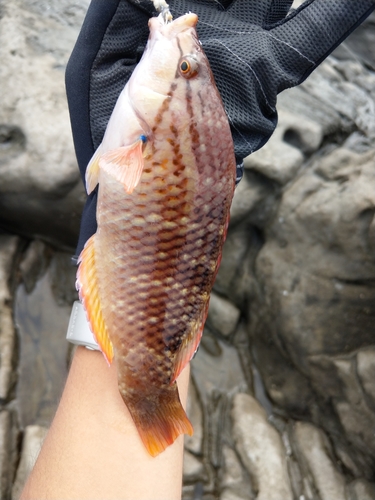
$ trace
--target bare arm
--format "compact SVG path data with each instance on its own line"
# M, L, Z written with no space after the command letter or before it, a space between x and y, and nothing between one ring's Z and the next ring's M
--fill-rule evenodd
M21 500L31 499L38 500L109 499L150 500L154 499L173 500L181 498L183 442L183 436L179 437L172 446L156 458L150 457L145 450L128 411L119 394L117 386L117 376L115 366L108 368L102 354L78 347L75 355L59 407L36 464L21 496ZM189 369L185 369L178 380L181 402L185 407L189 378Z

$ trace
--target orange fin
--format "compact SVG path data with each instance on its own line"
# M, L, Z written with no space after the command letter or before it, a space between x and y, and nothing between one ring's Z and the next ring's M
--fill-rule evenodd
M160 389L158 393L151 393L142 397L138 393L136 400L129 399L125 396L124 400L131 414L143 443L150 455L155 457L171 445L180 434L186 434L193 435L193 428L180 402L177 386L178 385L174 384L168 388Z
M125 189L128 193L132 193L135 188L138 184L144 167L144 161L142 153L143 141L144 140L140 139L130 146L122 147L110 151L101 156L99 163L100 168L101 168L117 180L123 184Z
M86 172L85 178L86 182L86 190L89 195L95 188L98 183L99 173L99 162L101 155L101 144L97 149L90 161L87 167Z
M182 371L194 356L199 346L203 332L205 322L207 317L209 301L207 303L204 309L201 317L201 321L197 321L197 326L183 343L176 357L172 382L176 380Z
M113 361L113 345L109 338L106 325L103 318L98 290L98 283L95 262L95 250L94 243L95 233L87 242L79 258L76 285L79 292L79 297L84 307L94 336L104 356L109 364Z

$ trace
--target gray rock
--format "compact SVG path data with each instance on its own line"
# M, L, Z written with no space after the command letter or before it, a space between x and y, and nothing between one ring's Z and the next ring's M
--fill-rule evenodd
M16 338L15 329L13 321L13 297L15 285L15 275L12 271L20 251L20 242L19 237L0 235L0 350L1 354L0 365L0 404L8 401L11 396L11 392L14 387L17 377L15 368L17 355L16 350Z
M203 449L204 461L206 465L210 464L217 468L221 467L223 443L232 443L230 412L233 396L237 393L250 391L242 369L239 356L235 348L223 342L218 340L205 330L200 348L196 356L191 363L192 376L203 408L203 422L204 428ZM206 345L209 338L211 343Z
M335 408L348 440L353 443L356 449L362 450L365 455L375 456L375 437L374 433L375 425L375 413L369 408L367 404L356 374L354 360L346 359L333 359L334 364L337 369L337 374L340 380L345 399L340 401L340 396L337 394L337 399L334 403Z
M250 479L243 467L235 451L231 448L225 445L223 446L223 470L220 481L220 485L222 489L220 497L220 500L229 500L233 499L250 500L255 498L254 492L251 485Z
M213 331L217 332L226 337L232 335L236 329L240 316L240 310L230 302L213 292L211 294L207 322L208 327Z
M321 500L345 500L345 481L343 477L334 465L328 439L321 430L310 424L301 422L295 424L294 436L299 456L300 462L304 470L305 474L310 474L313 480L314 487L318 493Z
M268 423L265 411L253 397L247 394L237 394L233 400L232 416L233 422L233 434L237 450L243 462L251 477L252 483L257 493L256 500L288 500L293 498L285 457L285 451L280 437L275 428Z
M247 253L248 246L249 230L248 225L242 224L230 229L225 243L223 249L223 257L216 279L214 287L221 295L231 297L232 293L231 292L236 289L236 282L239 276L241 267Z
M200 401L199 400L196 388L193 380L190 381L189 388L186 412L193 426L194 430L193 436L186 435L184 436L185 448L186 449L195 454L202 454L203 428L203 415Z
M49 261L49 257L51 257L51 251L41 240L33 240L30 244L25 253L20 264L20 272L25 289L27 293L31 293L33 290L37 282L42 276L48 267Z
M18 500L28 477L35 464L35 463L40 451L48 429L44 427L36 426L27 426L24 431L21 454L21 458L17 470L15 481L12 490L12 500Z
M17 289L15 316L22 346L19 364L19 380L17 388L17 396L22 426L33 425L49 426L56 409L66 377L68 352L69 346L65 338L72 304L59 305L55 299L51 285L54 266L58 265L55 260L70 263L70 254L56 254L51 260L50 266L45 274L37 283L32 293L27 294L23 285ZM74 281L69 285L73 286Z
M364 391L369 399L371 400L373 410L375 407L375 347L371 348L365 349L358 352L357 357L357 371L359 379L362 385Z
M0 412L0 498L5 499L11 499L12 484L18 460L18 449L19 431L17 423L17 416L13 410L4 410Z
M347 488L347 494L348 500L373 500L375 497L375 484L367 481L363 479L359 479L350 483Z
M297 411L320 423L329 433L338 449L345 449L356 465L355 469L370 478L375 458L369 427L374 422L359 383L354 386L355 376L344 380L344 375L330 357L343 358L354 351L372 346L374 342L375 290L373 284L375 273L374 251L375 229L373 218L375 203L375 177L373 151L360 155L339 148L318 161L285 190L278 213L268 231L265 244L257 256L255 273L259 279L259 292L250 305L251 331L259 360L258 366L263 377L267 391L273 401L289 412ZM346 432L339 438L335 430L343 426ZM329 405L332 400L335 408L333 412Z
M72 249L76 244L80 217L85 196L74 155L64 85L64 68L78 33L78 28L88 3L84 0L80 3L67 0L51 4L44 2L44 7L24 0L2 3L2 15L0 19L0 80L2 104L0 108L0 162L2 166L0 176L0 219L2 226L28 236L35 236Z
M323 134L322 128L319 124L305 117L298 116L282 109L279 112L279 120L278 125L273 135L266 145L260 150L252 154L244 160L244 165L246 169L252 169L263 174L267 178L284 185L294 178L298 170L301 166L304 160L304 153L312 153L318 149L322 140Z
M249 213L252 221L256 221L260 219L259 212L264 210L264 206L265 200L272 194L275 189L273 183L265 177L254 170L255 171L245 170L241 181L235 190L230 212L230 221L231 227L249 217Z
M344 60L353 59L364 63L373 70L375 69L375 57L372 50L369 50L369 47L373 47L375 42L374 28L375 26L375 16L373 12L344 42L334 51L334 55Z
M191 453L185 449L184 451L183 464L183 475L184 483L193 483L197 481L203 481L205 476L204 471L204 467L201 461L195 456Z

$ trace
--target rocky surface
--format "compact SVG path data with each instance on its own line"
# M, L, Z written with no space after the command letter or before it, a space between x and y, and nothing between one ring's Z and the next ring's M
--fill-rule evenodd
M67 59L71 51L89 1L29 1L19 0L11 1L1 0L0 58L2 62L0 69L1 104L0 113L0 226L29 237L40 237L60 246L74 247L84 199L84 192L75 160L64 88L64 72Z
M373 500L375 496L375 128L375 58L370 50L375 16L370 17L301 87L283 92L277 101L280 112L279 126L266 147L245 160L245 174L233 201L231 222L201 346L193 362L188 411L195 429L194 437L186 437L183 500ZM75 299L74 270L70 260L77 234L84 193L74 159L63 86L64 67L89 0L37 1L0 1L1 108L0 115L0 226L8 230L0 235L0 498L16 500L39 450L61 394L68 367L70 350L64 339L71 303Z

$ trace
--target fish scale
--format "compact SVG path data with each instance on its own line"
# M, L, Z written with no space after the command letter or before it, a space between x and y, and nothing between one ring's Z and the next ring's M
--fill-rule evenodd
M207 313L210 294L217 271L227 228L236 170L232 139L227 119L206 58L198 41L195 30L196 15L188 14L166 25L161 18L150 20L150 39L144 55L120 97L109 123L102 143L88 167L87 182L89 192L99 182L97 218L98 229L83 251L77 276L78 288L94 334L109 362L114 358L118 373L119 391L130 412L149 454L156 455L175 440L180 433L191 433L192 429L179 400L175 379L193 355L199 343ZM126 123L124 138L118 131L124 119ZM187 77L182 71L190 67L191 75ZM164 58L167 49L170 58Z

